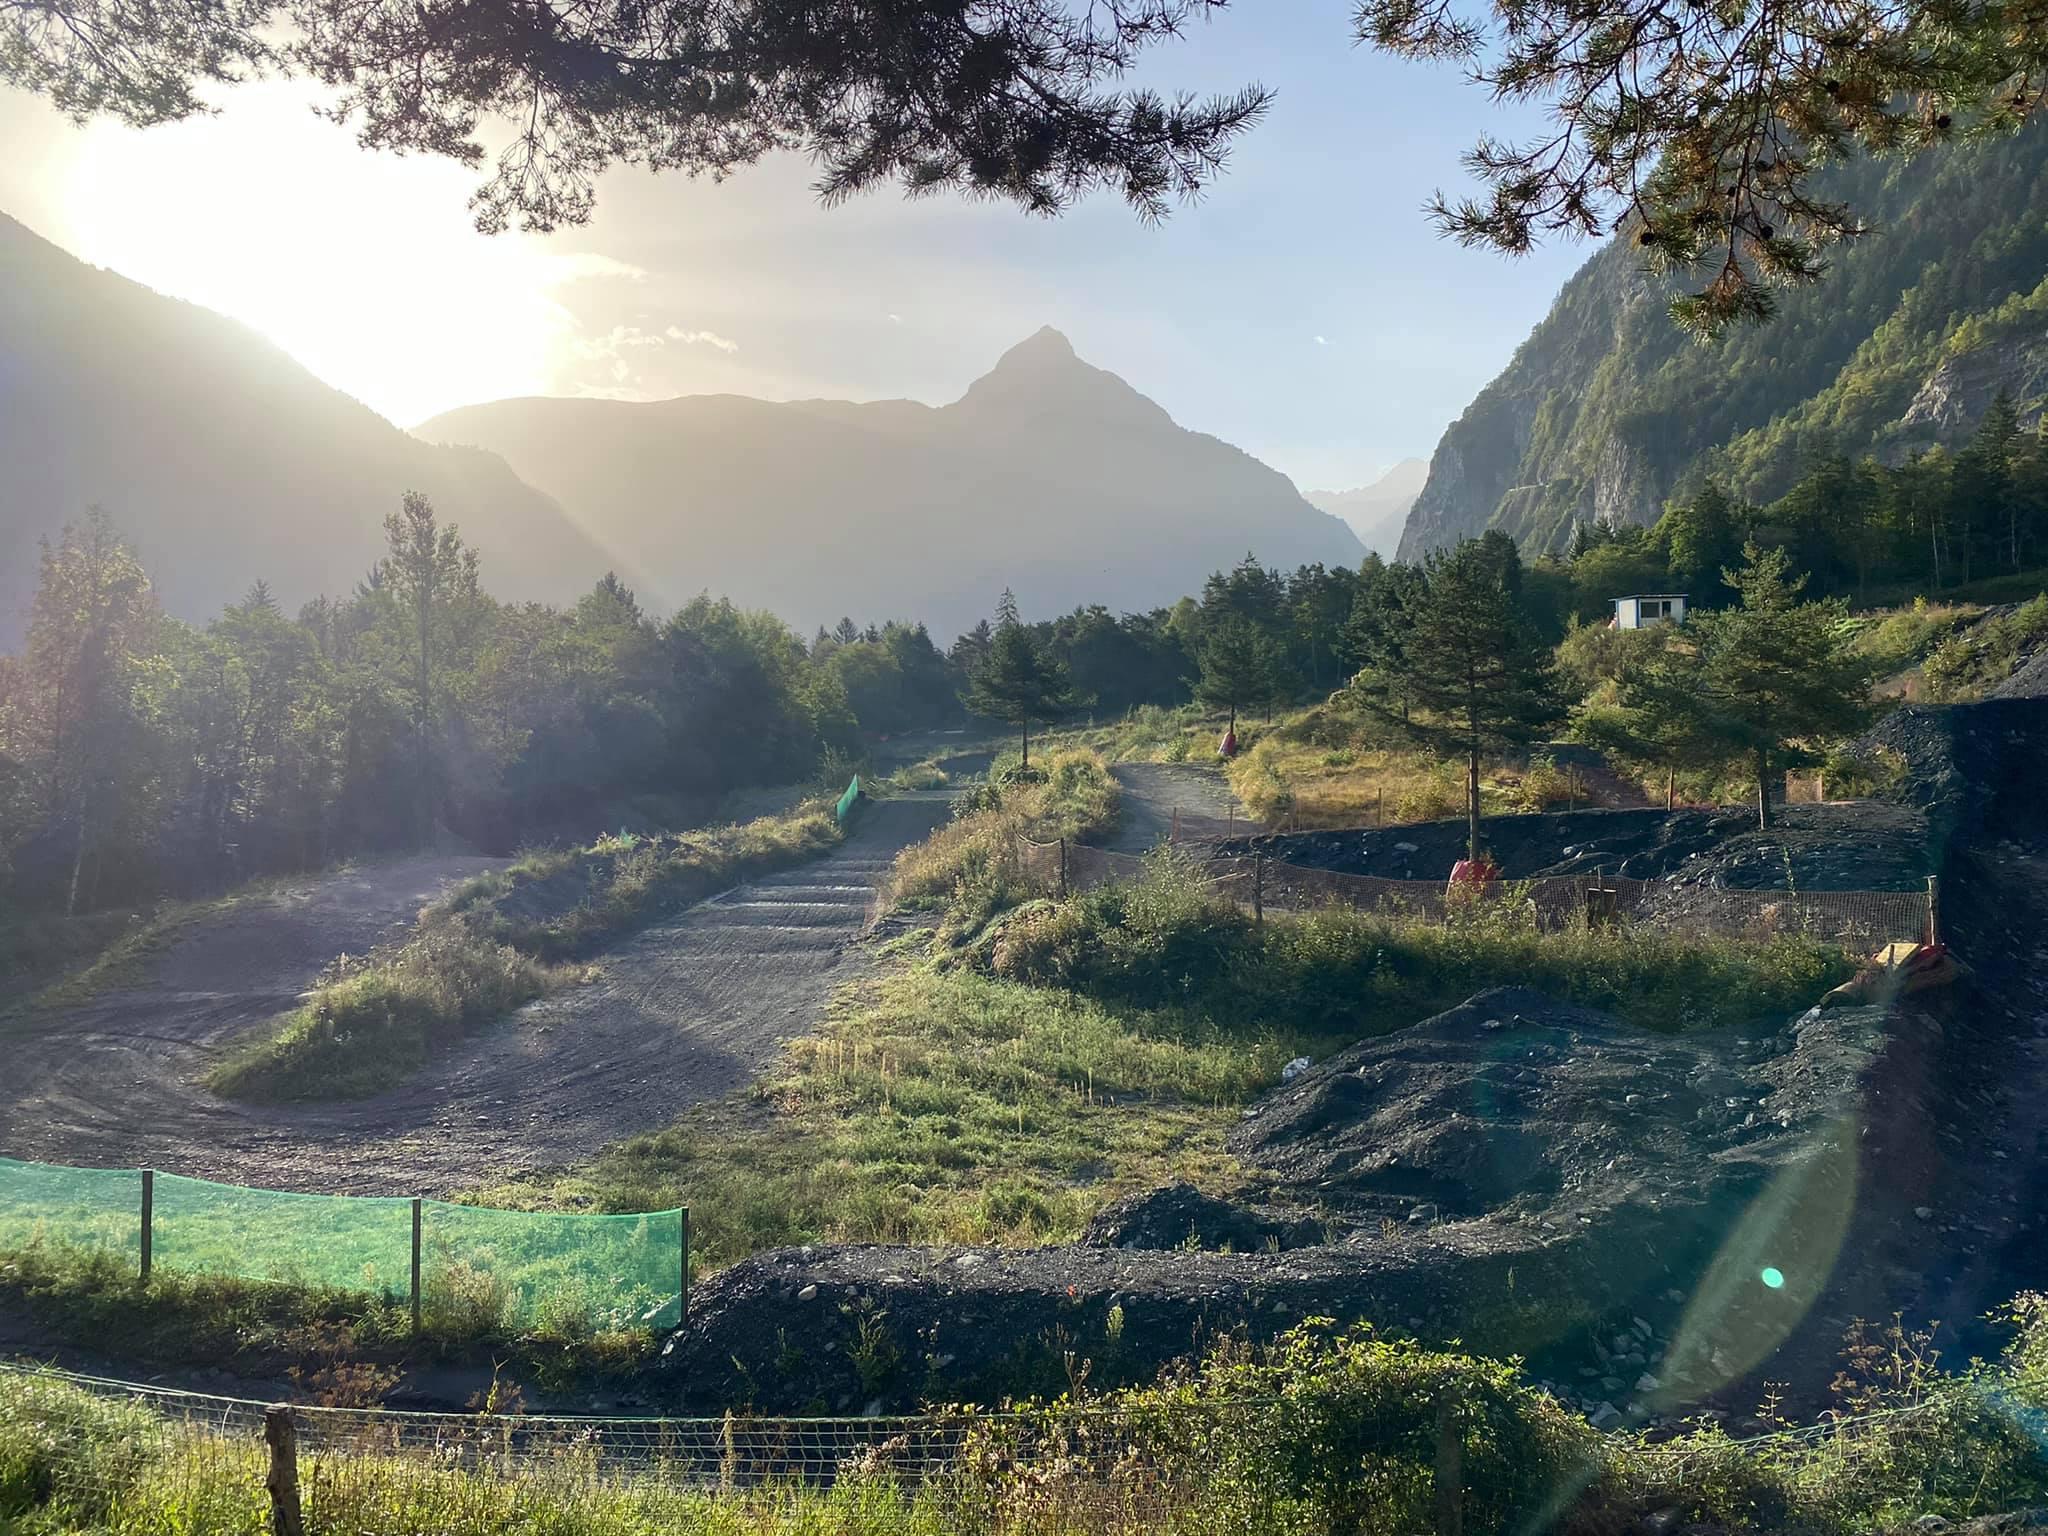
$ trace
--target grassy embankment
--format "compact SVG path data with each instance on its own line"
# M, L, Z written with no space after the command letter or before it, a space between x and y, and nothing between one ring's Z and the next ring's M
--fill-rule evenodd
M1506 1364L1308 1324L1259 1351L1226 1347L1173 1383L1090 1398L1083 1418L1065 1402L971 1425L952 1472L921 1487L892 1477L887 1456L841 1470L830 1486L777 1484L720 1491L598 1476L586 1449L530 1442L510 1469L498 1457L396 1457L373 1449L325 1454L307 1528L315 1534L429 1529L469 1536L542 1529L558 1536L878 1536L882 1535L1099 1536L1128 1531L1282 1533L1443 1529L1437 1496L1441 1424L1456 1426L1460 1528L1474 1536L1546 1528L1585 1533L1636 1529L1654 1512L1658 1525L1846 1536L2024 1508L2048 1494L2048 1459L2031 1427L2048 1408L2048 1339L2041 1298L2021 1297L2012 1309L2016 1336L2002 1358L1953 1377L1937 1375L1910 1336L1883 1337L1837 1384L1844 1408L1866 1416L1822 1438L1736 1442L1710 1426L1652 1443L1634 1434L1598 1435ZM260 1536L268 1521L263 1452L254 1438L167 1427L147 1406L96 1397L49 1378L0 1377L0 1521L32 1532ZM470 1431L479 1445L504 1450L502 1427L479 1419Z
M812 802L783 815L674 836L600 840L588 849L531 853L509 867L468 881L428 909L405 939L336 966L311 999L237 1045L210 1075L209 1086L226 1096L261 1101L365 1096L405 1079L438 1047L583 974L581 963L604 943L664 912L701 900L740 879L815 857L841 835L828 807Z

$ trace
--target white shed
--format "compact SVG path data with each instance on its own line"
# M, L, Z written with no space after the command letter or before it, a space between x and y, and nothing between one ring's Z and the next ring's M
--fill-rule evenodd
M1637 629L1661 623L1683 623L1688 598L1683 594L1639 594L1613 599L1614 615L1610 626L1622 629Z

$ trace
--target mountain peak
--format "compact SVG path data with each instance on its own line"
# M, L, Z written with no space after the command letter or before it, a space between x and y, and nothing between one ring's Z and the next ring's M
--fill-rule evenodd
M1042 362L1051 363L1076 360L1076 354L1070 340L1060 331L1049 324L1043 326L1029 337L1007 350L995 365L997 369L1017 364Z

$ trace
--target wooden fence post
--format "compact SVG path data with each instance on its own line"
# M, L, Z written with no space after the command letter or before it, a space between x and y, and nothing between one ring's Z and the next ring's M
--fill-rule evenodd
M1437 1536L1462 1536L1462 1433L1457 1421L1456 1403L1448 1393L1438 1401L1434 1479L1434 1523Z
M411 1204L411 1319L412 1333L416 1337L422 1332L422 1274L423 1202L420 1197L413 1197Z
M680 1209L679 1234L679 1278L680 1282L678 1324L679 1329L686 1323L690 1284L690 1213L688 1207Z
M1255 853L1253 899L1255 925L1263 925L1263 873L1265 860L1263 853Z
M1378 786L1377 801L1376 826L1383 828L1385 824L1385 794L1384 785Z
M1059 855L1059 877L1058 894L1061 899L1065 899L1069 893L1069 882L1067 840L1062 836L1058 841Z
M140 1280L146 1284L151 1277L153 1262L154 1169L143 1169L141 1173L140 1230L139 1266Z
M1180 807L1176 804L1172 809L1169 844L1177 844L1180 840Z
M305 1536L297 1472L295 1423L291 1407L284 1405L273 1405L264 1412L264 1438L269 1450L269 1469L265 1485L271 1504L271 1528L274 1536Z
M1926 905L1926 940L1930 945L1940 943L1938 876L1928 875L1927 880Z

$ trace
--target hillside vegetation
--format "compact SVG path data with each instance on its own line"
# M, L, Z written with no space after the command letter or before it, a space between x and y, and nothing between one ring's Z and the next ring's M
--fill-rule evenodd
M1934 151L1909 162L1866 158L1831 173L1832 187L1868 221L1871 232L1831 252L1826 280L1780 293L1776 318L1702 347L1669 320L1665 305L1680 286L1649 279L1627 233L1600 250L1564 288L1547 316L1441 440L1400 546L1403 559L1497 526L1533 553L1564 551L1579 521L1649 524L1687 479L1718 474L1738 496L1767 501L1787 491L1809 458L1826 450L1898 461L1914 450L1965 437L2002 386L2030 421L2048 394L2048 352L2038 346L2048 239L2037 213L2047 192L2048 132L2035 123L2011 139Z

